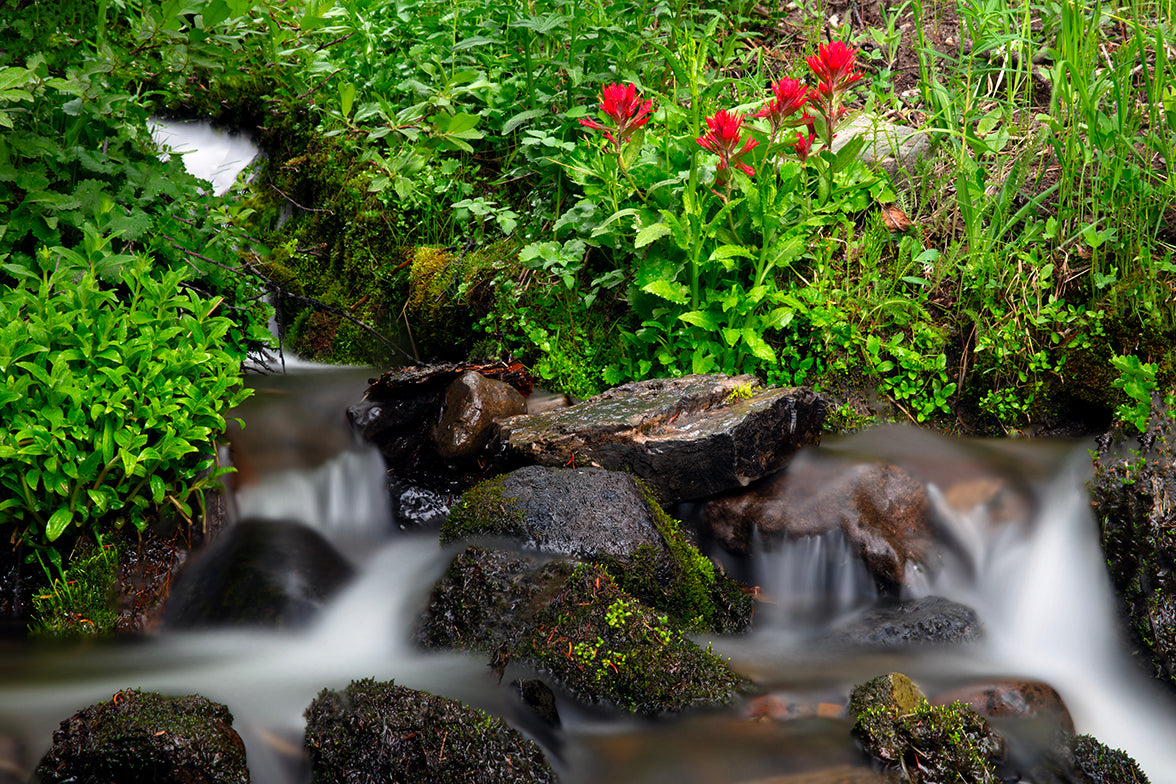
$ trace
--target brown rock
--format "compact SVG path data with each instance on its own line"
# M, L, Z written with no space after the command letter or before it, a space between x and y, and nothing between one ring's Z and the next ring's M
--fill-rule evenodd
M656 488L666 503L704 497L742 486L778 470L800 447L817 442L825 413L825 401L807 388L762 388L753 376L694 375L673 379L658 379L622 385L566 409L509 418L500 423L500 437L514 456L546 466L595 465L615 470L628 470Z
M785 471L750 490L705 503L704 524L713 537L734 553L748 553L753 529L757 527L769 542L774 537L800 538L840 530L853 550L857 551L876 580L892 589L902 585L908 563L927 563L935 552L930 517L930 505L925 485L897 466L871 462L855 463L809 454L799 458Z
M1055 722L1057 726L1069 732L1074 732L1073 720L1060 694L1049 684L1039 681L1011 679L965 685L937 695L932 701L932 705L947 705L958 701L969 705L985 718L1043 718Z
M431 434L433 445L442 458L451 459L471 456L484 447L494 433L494 420L523 413L528 409L524 397L508 384L488 378L472 370L466 372L448 386L441 415Z

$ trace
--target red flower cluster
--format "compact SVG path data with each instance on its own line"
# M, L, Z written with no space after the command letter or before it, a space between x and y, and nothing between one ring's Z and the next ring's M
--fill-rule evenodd
M706 119L708 131L705 135L697 139L697 143L705 149L718 155L720 160L716 167L716 185L722 185L727 183L731 167L737 167L749 176L754 176L754 169L740 159L757 145L759 141L748 138L740 148L740 132L744 116L721 110Z
M836 127L848 111L841 103L843 93L864 75L856 69L856 52L841 41L819 46L818 54L807 58L807 64L818 80L818 87L809 91L808 102L816 114L815 124L822 140L826 145L831 145Z
M600 111L611 124L606 125L591 119L583 118L579 120L581 124L593 130L603 131L606 138L614 144L619 152L621 146L628 142L634 132L648 121L652 105L652 100L642 101L634 84L622 85L618 83L605 86L600 94L599 107Z
M769 119L773 139L792 116L802 109L808 98L808 90L797 80L789 78L783 78L771 86L775 97L766 107L751 116ZM793 126L807 124L808 118L807 113L788 124Z

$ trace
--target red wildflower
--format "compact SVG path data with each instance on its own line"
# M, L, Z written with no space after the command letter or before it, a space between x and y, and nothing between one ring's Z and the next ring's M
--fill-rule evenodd
M588 118L580 118L579 123L593 130L603 131L605 136L618 147L628 142L633 133L648 121L652 104L651 100L642 101L634 84L623 85L616 83L605 86L600 93L599 110L611 124L607 125Z
M757 140L748 138L740 149L740 130L744 116L721 110L705 120L709 129L705 135L697 139L697 143L705 149L718 155L720 159L716 169L716 184L723 184L727 181L728 171L733 165L749 176L754 176L754 169L739 159L758 144Z
M798 158L802 163L806 162L815 139L815 134L811 132L806 136L798 130L796 141L794 145L794 151Z
M782 126L786 119L800 110L808 99L808 93L804 86L797 80L789 78L783 78L771 86L775 97L765 108L752 116L769 118L774 135Z
M826 96L842 91L862 78L863 72L854 70L856 66L856 51L840 41L819 45L818 54L807 58L807 64L819 81L818 90Z

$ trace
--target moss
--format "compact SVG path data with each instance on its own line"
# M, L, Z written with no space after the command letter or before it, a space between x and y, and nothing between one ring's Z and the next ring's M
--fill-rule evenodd
M523 513L514 504L514 499L503 496L503 487L506 477L503 475L480 483L464 493L460 501L451 510L440 532L441 543L450 543L477 536L518 536L522 534Z
M63 723L54 734L52 747L37 769L39 780L47 784L81 781L150 781L165 784L189 784L193 782L244 783L250 780L246 765L244 744L231 726L233 717L226 707L199 696L167 697L154 693L129 690L117 693L112 700L84 709Z
M630 712L647 715L681 711L692 707L728 704L749 685L717 657L686 639L672 621L624 591L601 566L560 560L538 565L536 557L490 550L474 546L459 555L435 587L415 636L428 647L453 647L476 650L495 657L523 661L552 674L568 691L585 702L611 704Z
M1040 784L1148 784L1148 779L1131 757L1121 750L1110 748L1088 735L1077 736L1062 731L1050 750L1032 772L1032 780Z
M679 523L665 512L649 487L640 480L636 482L644 497L670 558L651 547L642 546L627 563L606 564L624 589L657 608L666 611L678 622L689 628L727 633L744 631L750 624L753 607L751 596L743 590L740 584L716 568L711 561L686 540Z
M605 700L628 711L645 715L682 711L697 705L727 705L749 686L747 682L728 668L725 662L685 638L666 616L658 614L621 589L609 574L597 565L585 564L574 568L555 599L536 615L530 633L518 651L556 676L575 696L588 701Z
M409 781L424 784L495 784L555 782L556 778L538 746L499 719L484 712L441 697L385 682L368 679L354 681L342 692L323 690L306 710L307 727L305 741L312 764L312 782Z
M969 706L959 702L946 706L931 706L908 678L896 673L869 681L854 688L850 695L849 712L854 718L853 734L873 757L888 767L905 770L912 782L960 782L964 784L995 784L1000 781L997 766L1004 756L1004 739L991 728L987 720Z

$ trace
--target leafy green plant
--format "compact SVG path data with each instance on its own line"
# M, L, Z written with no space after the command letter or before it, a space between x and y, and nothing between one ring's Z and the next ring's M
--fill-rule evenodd
M188 276L180 270L157 272L147 256L120 260L120 286L102 287L96 271L112 258L108 251L97 250L87 259L73 249L54 247L37 253L44 274L25 274L0 297L0 414L8 426L0 437L0 519L13 541L22 540L36 556L62 569L61 545L80 532L110 530L128 520L140 529L165 509L191 519L194 497L227 469L216 469L215 440L225 427L224 411L248 396L238 380L241 355L224 348L233 321L215 314L224 301L180 289Z

